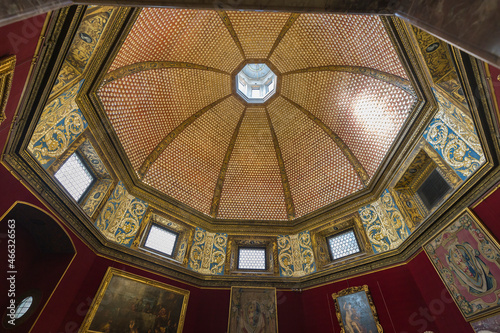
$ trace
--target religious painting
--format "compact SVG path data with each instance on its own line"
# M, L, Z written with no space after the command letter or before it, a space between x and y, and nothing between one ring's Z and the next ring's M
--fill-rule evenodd
M144 333L159 333L182 332L190 291L181 289L109 267L104 278L82 325L80 332L105 333L123 332Z
M424 245L424 249L465 319L469 321L483 317L499 310L500 296L499 284L500 280L500 251L499 244L474 215L471 211L467 209L461 213L433 239Z
M367 285L364 285L359 287L353 287L345 289L337 293L332 294L332 297L335 303L337 318L341 328L341 333L374 333L383 332L382 326L379 323L377 313L374 305Z
M277 320L276 293L276 288L244 287L231 287L231 294L228 328L228 333L251 333L255 332L264 333L278 333Z
M496 314L496 315L490 317L484 318L474 322L470 322L472 327L476 333L500 333L500 314Z

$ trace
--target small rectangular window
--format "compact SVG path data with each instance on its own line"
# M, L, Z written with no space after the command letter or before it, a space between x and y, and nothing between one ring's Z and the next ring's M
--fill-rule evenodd
M428 210L431 210L444 196L451 188L451 187L441 175L437 169L434 169L427 178L422 184L417 191L417 193Z
M55 174L55 177L63 186L77 202L81 199L82 195L86 192L93 182L94 182L95 178L88 168L76 152L68 158Z
M238 269L261 270L266 270L266 248L248 248L240 247L238 255Z
M160 252L168 256L172 256L178 236L178 234L168 229L158 225L154 224L151 227L145 243L144 247Z
M328 236L327 240L332 260L335 260L344 257L360 252L360 248L353 230L349 230L329 237Z

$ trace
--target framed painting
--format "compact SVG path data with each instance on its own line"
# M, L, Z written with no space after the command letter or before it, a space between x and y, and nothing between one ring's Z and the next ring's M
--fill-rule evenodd
M276 293L276 288L246 287L231 287L230 307L228 325L228 333L243 333L247 332L274 333L278 333L277 318Z
M109 267L79 332L91 332L108 333L119 332L150 333L182 332L190 291L181 289Z
M496 314L496 315L481 319L477 321L471 322L471 325L474 330L475 333L500 333L500 314Z
M491 314L499 310L500 280L500 248L498 243L471 211L467 209L462 212L423 247L426 253L462 314L468 322Z
M341 333L354 333L358 332L375 333L382 333L383 329L378 320L378 316L367 285L365 285L358 287L353 287L345 289L337 293L332 294L332 297L335 303L337 318L341 328Z

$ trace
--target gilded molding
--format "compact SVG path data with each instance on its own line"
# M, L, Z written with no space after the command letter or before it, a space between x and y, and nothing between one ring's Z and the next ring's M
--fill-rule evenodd
M210 214L213 218L217 218L219 208L220 200L225 179L229 163L239 132L241 125L246 113L246 108L245 108L234 131L227 149L225 155L219 174L213 196L210 210Z
M96 6L87 8L73 39L71 46L60 70L50 95L49 101L53 100L63 93L68 85L72 85L81 80L84 73L95 51L101 45L101 36L105 35L106 28L109 22L113 21L117 11L116 8L108 6L104 7Z
M6 118L5 110L6 110L7 103L11 88L16 61L16 56L15 55L0 59L0 126Z
M247 59L246 58L243 48L235 30L234 29L230 20L229 17L225 11L217 10L217 12L221 18L229 33L233 39L243 58L243 59Z
M230 74L221 70L214 68L202 65L191 63L186 62L164 61L148 61L133 64L118 68L106 74L102 82L102 86L106 85L111 82L118 80L124 77L138 73L144 71L161 69L168 68L174 68L193 69L211 71L224 74Z
M174 139L186 128L205 113L226 99L233 95L230 94L224 97L223 97L199 110L195 113L185 120L167 135L154 149L148 156L142 164L138 172L139 178L142 179L146 174L151 166L161 154Z
M446 43L418 28L414 26L411 27L413 37L415 40L420 53L426 64L430 75L434 84L442 89L447 95L464 109L468 109L468 107L463 90L456 71L453 65L452 59Z
M276 237L254 236L239 236L229 235L228 240L225 274L228 275L244 275L261 276L278 275L278 255L276 247ZM238 269L239 253L239 247L255 247L266 248L266 270L262 271L242 270Z
M295 208L289 183L283 158L279 144L272 122L268 111L266 106L265 110L268 122L272 137L278 163L284 193L287 216L288 220L293 220L295 217Z
M352 66L333 65L327 66L312 67L286 72L282 75L288 75L301 73L316 72L325 71L340 72L344 72L363 75L388 83L397 87L413 96L417 96L415 92L409 81L398 76L393 74L388 73L371 68L356 66Z
M301 111L316 124L336 143L339 148L349 161L357 174L365 188L368 184L370 179L366 171L362 165L357 158L339 136L318 118L306 109L288 98L282 95L282 97Z
M291 13L287 21L280 32L269 53L266 59L270 59L274 51L277 47L288 31L299 17L301 13Z

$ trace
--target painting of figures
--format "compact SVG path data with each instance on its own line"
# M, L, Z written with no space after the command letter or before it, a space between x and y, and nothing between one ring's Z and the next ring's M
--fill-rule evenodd
M428 243L424 245L424 249L439 275L450 293L465 319L469 321L491 314L499 309L500 297L500 249L498 243L489 233L471 211L465 210Z
M81 332L118 333L178 333L182 332L189 295L189 291L181 289L111 268L109 268L81 328Z
M366 285L359 287L353 287L345 289L332 295L335 302L336 312L341 329L341 333L379 333L383 332L382 326L379 324L377 314L373 302L369 293L368 286Z
M232 287L231 291L230 310L229 314L228 333L278 333L277 323L276 300L276 288L262 288Z

